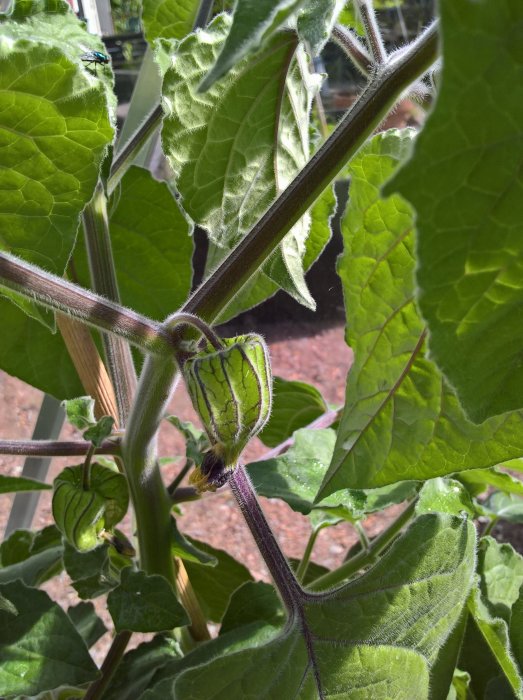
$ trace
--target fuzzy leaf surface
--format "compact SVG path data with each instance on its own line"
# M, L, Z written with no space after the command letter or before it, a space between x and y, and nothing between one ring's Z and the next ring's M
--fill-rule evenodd
M17 609L17 616L8 611L0 610L0 628L2 632L0 640L0 687L3 695L32 695L64 685L80 685L94 680L99 672L91 658L83 640L64 611L43 591L26 587L20 580L10 583L0 585L0 595L8 600Z
M200 3L196 0L143 0L142 21L146 39L150 43L159 38L168 39L181 39L191 32L194 24Z
M236 696L260 700L282 698L345 698L352 700L425 698L428 693L428 669L461 613L472 580L475 542L474 528L468 521L450 516L426 515L417 519L376 566L359 579L332 591L315 596L302 592L299 614L290 619L283 631L268 644L218 658L181 674L175 681L173 698L220 700Z
M400 132L394 130L374 136L351 163L351 197L342 225L344 253L337 267L343 286L347 318L346 342L353 348L355 357L347 382L346 401L333 458L318 498L344 488L372 488L408 479L423 480L477 467L488 467L521 453L523 445L522 419L520 413L494 418L477 427L467 419L456 397L438 369L423 353L425 332L424 324L416 308L414 274L415 268L413 216L410 206L398 195L382 198L379 189L408 154L413 136L411 129Z
M521 34L523 30L523 4L517 0L475 3L468 0L443 0L440 4L443 56L442 86L436 105L417 141L413 157L386 188L388 192L398 191L413 204L417 211L419 304L429 326L431 355L454 387L467 413L474 422L479 423L492 416L523 407L523 364L521 360L523 332L517 316L523 300L523 181L522 173L523 65L521 50Z
M165 74L163 88L165 116L162 135L164 148L176 178L176 187L182 198L182 205L191 218L207 231L211 242L206 270L211 271L255 223L309 157L308 117L312 91L302 78L303 52L297 51L298 60L291 63L298 43L291 33L279 33L255 59L241 62L205 95L196 94L197 85L223 44L230 22L226 16L220 16L204 31L188 37L178 46L172 66ZM304 280L303 266L305 257L316 258L330 236L329 225L316 227L314 245L306 246L311 217L307 213L291 230L270 260L263 267L263 275L245 291L252 303L258 303L281 287L302 303L312 308L314 304ZM227 310L221 320L230 316Z
M480 587L484 598L487 602L492 614L505 620L509 624L512 607L519 597L519 592L523 582L523 559L510 544L506 543L501 544L491 537L483 537L480 541L478 560L478 568L481 576Z
M201 92L207 90L236 64L250 52L258 49L273 35L296 9L305 4L305 0L252 0L238 0L236 4L231 27L224 44L216 60L202 81L200 87Z

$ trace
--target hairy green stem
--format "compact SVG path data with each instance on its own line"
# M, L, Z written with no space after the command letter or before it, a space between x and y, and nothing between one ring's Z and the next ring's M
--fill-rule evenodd
M85 457L82 469L82 486L84 490L89 490L91 481L91 466L92 458L95 452L96 446L92 444Z
M184 306L183 310L197 315L211 324L220 313L271 255L284 236L309 208L346 164L358 151L407 88L428 70L438 55L438 26L435 21L411 44L398 54L393 54L377 71L360 97L328 139L250 231L200 287Z
M171 501L163 482L156 457L156 441L158 429L171 393L176 373L176 366L174 358L166 358L149 355L146 359L122 444L122 453L137 523L140 563L142 569L150 574L161 574L175 586L175 574L171 552L171 530L170 515Z
M355 521L353 525L358 535L363 552L364 551L368 551L370 546L370 541L367 535L363 526L360 521Z
M13 290L47 308L67 314L103 332L110 332L125 338L146 352L172 354L173 350L173 335L159 323L59 277L49 273L9 253L0 252L0 285Z
M303 582L308 569L309 564L311 555L318 536L322 528L318 526L317 528L313 528L306 545L302 558L296 571L296 576L299 582Z
M107 193L110 196L114 191L140 151L160 124L163 116L163 111L161 105L157 105L150 112L132 135L117 153L113 161L109 177L106 185Z
M362 21L369 46L374 60L376 64L384 64L387 59L387 55L383 41L382 35L378 24L373 6L372 0L356 0L356 4Z
M308 588L311 590L322 590L343 582L364 567L374 563L377 557L396 537L413 516L415 511L416 500L413 500L387 528L369 544L368 549L363 550L345 562L338 568L327 573L313 581Z
M120 303L120 298L109 230L106 196L100 183L98 183L93 198L84 210L83 223L92 287L98 293L116 303ZM115 391L118 414L118 426L124 429L131 405L132 398L136 390L137 380L132 356L127 340L112 334L103 334L102 338L110 377Z
M338 24L333 27L332 37L337 44L341 47L354 65L364 76L368 76L375 66L373 59L354 32L342 25Z
M90 685L84 696L83 700L97 700L102 697L117 667L121 660L132 635L130 631L122 631L115 636L108 652L100 669L101 673L100 677Z

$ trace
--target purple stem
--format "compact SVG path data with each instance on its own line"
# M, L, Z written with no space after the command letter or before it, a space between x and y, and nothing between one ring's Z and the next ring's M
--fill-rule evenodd
M243 466L239 464L229 476L229 484L245 519L284 603L291 617L301 613L303 592L268 523L262 510L251 481Z
M81 441L27 440L23 441L9 440L0 440L0 454L20 456L63 457L72 456L85 456L88 452L92 444L91 442ZM95 449L95 454L116 455L120 454L120 440L107 440L102 443L101 447Z

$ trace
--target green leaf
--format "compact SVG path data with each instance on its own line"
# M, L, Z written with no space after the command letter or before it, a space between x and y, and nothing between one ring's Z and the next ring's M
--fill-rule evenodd
M163 320L181 306L189 295L192 279L192 258L194 243L190 234L191 228L169 187L165 183L155 180L148 170L133 166L127 172L109 202L111 241L121 299L123 304L154 319ZM86 287L91 286L85 245L77 245L74 255L75 267L80 282Z
M67 684L80 685L93 681L98 675L98 669L90 657L83 640L62 608L50 599L46 592L26 587L20 580L0 586L0 593L18 610L16 616L7 611L0 611L0 628L2 632L0 639L0 687L4 695L31 695Z
M523 483L509 474L502 471L497 467L487 469L478 469L462 472L455 477L464 484L474 496L486 490L490 485L501 491L514 494L523 495Z
M253 61L241 62L203 98L195 95L198 82L222 46L229 24L227 16L220 16L203 32L191 35L178 46L173 66L165 73L163 88L165 115L162 135L164 148L175 175L177 187L187 214L208 232L211 243L207 261L207 271L211 271L253 225L309 158L308 116L312 92L303 81L301 65L305 65L303 52L297 51L298 60L289 65L298 45L293 34L283 33L274 37L267 48ZM303 262L306 257L316 258L330 235L328 219L316 228L314 243L306 247L311 218L306 214L286 236L282 244L241 296L240 307L244 309L274 293L278 286L309 307L315 306L304 281ZM221 321L239 312L238 303L233 302L233 310L224 312ZM334 197L331 192L327 197L331 203Z
M0 185L3 195L0 201L0 221L2 232L2 247L57 274L62 274L73 246L81 211L92 196L103 157L113 136L113 130L109 119L106 92L102 83L88 74L79 58L82 52L81 43L85 46L94 41L65 2L31 3L18 2L10 16L0 16L4 41L0 59L0 134L4 149L3 168L0 178Z
M336 206L336 200L333 190L329 186L316 201L310 211L311 224L305 247L302 264L305 272L313 265L329 241L331 236L330 221L335 212ZM260 304L278 291L279 285L268 276L263 268L256 273L251 278L244 286L241 291L219 316L219 322L223 323L233 318L242 312ZM211 270L214 263L213 258L208 258L207 270ZM284 286L283 288L292 295L292 290ZM209 248L212 255L213 248L212 243Z
M0 493L5 494L26 491L48 490L52 488L52 486L48 484L32 479L23 477L13 477L4 475L0 475Z
M249 53L262 47L268 40L286 21L288 17L304 4L304 0L249 0L237 0L233 17L232 25L223 46L215 62L205 76L199 87L199 91L205 91L212 87L214 83L227 73Z
M114 571L110 555L110 547L105 544L87 553L80 553L73 546L66 543L64 547L63 561L65 569L71 579L71 583L81 599L91 599L106 593L119 584L118 571L121 565ZM127 560L130 566L131 561Z
M142 21L147 42L151 43L157 38L174 39L181 39L192 30L200 2L196 0L143 0Z
M186 560L184 564L193 588L206 618L214 622L220 622L227 607L231 596L235 590L248 581L252 581L252 576L246 567L223 550L215 548L206 543L191 539L198 549L218 560L216 567L204 566Z
M518 698L522 697L522 684L517 667L511 654L507 625L503 619L492 617L481 597L479 590L475 588L469 597L468 608L473 620L473 624L476 629L472 628L470 632L473 635L478 632L482 641L487 645L492 661L485 657L474 638L465 639L460 666L471 673L473 691L480 687L486 687L493 675L498 675L500 669L501 670Z
M288 381L279 377L274 377L273 386L273 399L271 415L269 421L258 436L263 443L270 447L275 447L287 439L299 428L303 428L328 410L327 406L320 392L314 386L298 381Z
M92 602L81 602L76 605L68 608L67 613L73 624L83 639L88 648L95 644L107 631L103 621L97 616Z
M447 700L474 700L469 693L470 675L466 672L456 669L455 669L452 682L452 686L447 697Z
M341 490L316 503L315 499L332 458L336 437L335 431L331 429L300 429L295 432L294 443L287 452L273 459L251 463L247 467L258 494L271 498L281 498L294 510L307 515L314 511L324 511L332 516L336 516L351 521L361 518L364 514L380 510L394 503L400 503L413 493L413 484L408 482L367 492L363 490Z
M418 500L416 504L416 514L435 512L448 513L459 515L465 511L472 519L476 514L476 510L469 494L462 484L453 479L448 479L436 478L426 482L421 489Z
M481 576L480 587L484 600L493 616L504 619L509 624L512 606L518 600L520 588L523 584L523 559L510 544L500 544L491 537L483 537L480 541L478 561L478 570Z
M523 672L523 588L520 590L518 598L512 607L509 631L511 647L519 668L521 675Z
M76 397L84 390L60 333L53 334L41 324L28 316L7 300L0 298L0 317L2 321L2 353L0 365L5 372L59 399Z
M305 43L312 56L318 55L324 47L330 36L333 27L343 7L346 3L346 0L306 0L301 10L298 14L297 25L298 34Z
M485 503L485 507L498 517L513 523L523 523L523 498L513 494L507 494L500 492L494 492Z
M140 694L149 687L154 675L158 672L169 662L181 656L178 645L174 639L157 635L150 641L142 643L136 648L126 653L117 668L108 688L104 694L104 700L136 700Z
M472 420L479 423L492 416L523 407L523 366L520 359L523 332L517 316L523 300L522 268L523 264L523 196L520 172L522 136L520 126L523 119L523 63L521 59L519 35L523 21L523 4L517 0L475 3L464 0L444 0L440 5L443 57L442 87L436 104L417 141L413 157L387 187L387 192L400 191L416 207L419 301L421 310L429 325L431 354L456 390L461 403ZM477 79L477 75L488 76L489 90Z
M179 557L185 561L189 561L214 567L219 563L216 557L200 549L185 537L179 530L175 518L171 518L171 551L173 556Z
M347 342L354 350L355 358L347 380L346 401L333 458L320 492L320 498L342 488L371 488L409 479L424 480L472 468L493 466L502 460L522 454L523 444L520 414L490 419L480 427L467 420L454 394L434 364L423 355L425 328L415 305L413 215L410 206L398 195L380 198L380 188L410 150L413 132L392 130L375 136L351 163L351 197L342 225L345 251L337 266L343 285L347 317Z
M115 626L115 631L129 630L135 632L155 632L169 630L191 623L184 609L178 601L171 585L165 578L159 575L148 575L142 571L133 571L130 566L122 570L120 585L109 593L107 599L107 605Z
M435 659L439 649L458 619L472 579L474 560L475 533L472 524L464 520L447 516L427 515L415 521L404 536L397 540L380 562L363 577L332 592L314 596L302 595L300 613L289 620L283 632L265 645L216 658L176 676L173 698L219 700L234 697L244 697L245 679L249 678L249 695L257 700L279 697L317 697L320 686L323 697L365 698L406 700L428 697L428 667Z
M96 424L96 418L94 414L95 400L89 396L83 396L72 399L62 401L62 406L65 410L67 421L76 428L82 431Z
M80 213L92 195L102 160L113 135L106 86L86 70L79 57L90 48L104 50L100 40L87 33L66 2L50 0L47 2L16 2L10 15L0 15L1 33L4 40L0 55L0 135L4 155L0 177L0 230L0 246L57 274L63 273L75 240ZM81 392L82 388L61 337L52 334L33 317L45 318L37 311L29 310L33 319L4 299L0 299L0 309L4 338L1 366L7 372L58 398L73 397Z
M223 635L235 629L254 622L262 622L275 627L282 627L285 622L285 614L280 600L274 587L266 583L261 582L247 581L233 593L226 611L223 617L219 635Z
M203 453L209 449L210 445L207 435L202 429L198 428L192 423L188 421L182 421L176 416L166 416L166 420L181 432L186 441L186 457L191 460L197 465L200 465L203 459Z
M38 586L62 571L62 559L63 549L60 532L53 526L49 526L42 531L16 530L0 545L0 582L4 583L21 579L27 586Z
M139 700L165 700L174 697L172 693L173 680L185 669L192 668L224 654L231 653L242 649L255 647L266 642L274 635L275 629L272 625L268 625L261 623L250 623L200 645L182 658L168 663L156 674L149 689L139 697Z
M96 423L85 431L83 437L86 441L90 441L97 448L101 447L103 441L111 435L114 425L114 418L111 416L102 416Z
M468 615L465 607L457 624L439 651L435 662L431 669L430 676L430 700L449 700L449 695L452 699L451 691L453 678L460 653L466 627Z

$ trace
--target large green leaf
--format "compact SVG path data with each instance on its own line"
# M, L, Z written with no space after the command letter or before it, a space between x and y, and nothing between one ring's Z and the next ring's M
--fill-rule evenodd
M218 80L223 76L249 52L260 48L281 26L292 13L306 2L304 0L244 0L237 0L233 17L232 25L222 48L214 64L208 71L201 83L200 90L207 90Z
M150 641L142 643L136 648L126 653L123 658L110 682L108 689L104 692L104 700L137 700L138 696L149 687L153 676L158 672L169 662L181 655L177 643L174 639L157 635Z
M0 688L3 695L31 695L67 684L78 685L92 681L97 677L98 671L88 652L83 640L62 608L50 599L45 592L26 587L20 580L0 586L0 593L18 610L16 615L0 609Z
M281 602L274 587L261 581L248 581L239 588L232 595L222 621L219 634L222 636L230 631L255 622L262 622L277 627L283 626L285 617Z
M57 274L62 274L74 243L81 211L92 195L102 160L113 135L110 90L111 76L99 80L87 70L79 57L91 49L104 50L99 39L89 34L67 4L61 0L15 2L11 15L0 15L2 46L0 53L0 142L2 149L2 169L0 173L0 246ZM81 394L81 385L60 336L51 334L44 326L54 325L25 304L26 313L0 298L3 335L2 369L42 390L61 398Z
M148 575L142 571L133 571L130 566L122 570L120 585L109 593L107 599L107 605L115 626L116 631L129 630L135 632L153 632L169 630L189 624L189 619L184 609L178 601L171 585L162 575Z
M222 45L230 23L226 16L219 16L206 31L192 35L179 44L172 67L165 74L163 89L165 111L163 144L176 178L176 186L182 197L183 206L193 220L207 230L211 241L207 267L209 272L249 230L309 157L308 113L312 93L302 76L303 53L289 66L296 51L296 38L290 33L279 33L255 60L242 62L204 96L195 95L198 82ZM328 239L328 221L315 230L316 243L306 248L311 216L305 215L293 228L265 266L259 281L263 290L249 288L246 292L252 306L275 291L274 283L308 306L314 306L303 277L303 262L306 257L316 258Z
M507 473L502 471L496 467L488 469L476 469L462 472L456 477L475 495L487 490L490 485L503 492L523 495L523 482Z
M12 16L0 16L3 41L0 58L0 142L3 148L2 167L0 174L0 202L1 246L57 274L63 273L75 239L80 213L91 197L97 180L101 163L113 135L109 117L106 92L102 83L87 72L79 58L93 42L93 38L87 33L65 2L50 1L49 5L18 2Z
M328 410L326 403L318 389L312 385L297 381L290 381L274 376L273 381L273 398L271 414L269 420L258 437L264 444L270 447L275 447L291 436L296 429L303 428Z
M370 491L343 489L316 503L315 499L332 458L336 437L335 431L331 429L301 429L296 431L294 444L283 454L273 459L250 463L247 468L257 492L264 497L282 499L295 511L306 514L322 511L327 515L352 521L362 518L365 514L380 510L394 503L400 503L413 493L413 484L409 482Z
M149 43L159 38L172 39L181 39L189 33L192 29L200 3L196 0L143 0L142 21L146 38Z
M521 53L523 22L523 4L518 0L492 0L478 3L467 0L443 0L440 4L443 44L442 88L435 107L417 142L413 157L387 188L388 192L398 190L415 206L417 214L419 303L429 326L431 354L455 388L462 403L472 420L480 422L491 416L523 407L523 364L521 360L523 333L519 318L523 295L523 184L522 176L523 64Z
M223 550L215 548L204 542L192 540L199 551L217 560L217 565L205 566L185 559L184 564L189 578L206 618L214 622L220 621L228 605L230 598L234 591L247 581L252 581L252 576L245 566Z
M347 318L347 341L354 350L355 358L348 377L345 408L340 424L334 456L320 493L320 498L342 488L371 488L407 479L423 480L477 467L490 467L511 456L521 455L523 447L522 421L519 414L493 418L479 427L467 420L454 394L434 364L423 355L425 326L415 306L413 217L411 207L397 195L381 199L380 187L409 152L413 131L387 131L374 137L351 163L351 197L342 226L345 250L338 267L344 290Z
M281 634L265 645L214 659L180 675L175 679L173 697L185 700L218 700L239 697L273 700L280 698L345 698L349 700L384 699L409 700L426 698L428 694L428 669L437 657L439 649L458 620L472 580L474 561L475 535L473 525L464 519L428 514L419 518L369 573L357 580L331 592L315 595L301 593L296 614L291 617Z
M148 170L134 166L128 170L110 201L110 233L120 294L122 303L150 317L161 320L178 309L189 295L192 279L193 240L190 235L190 227L168 186L154 179ZM81 283L89 287L89 274L84 246L78 246L75 252L75 266Z

